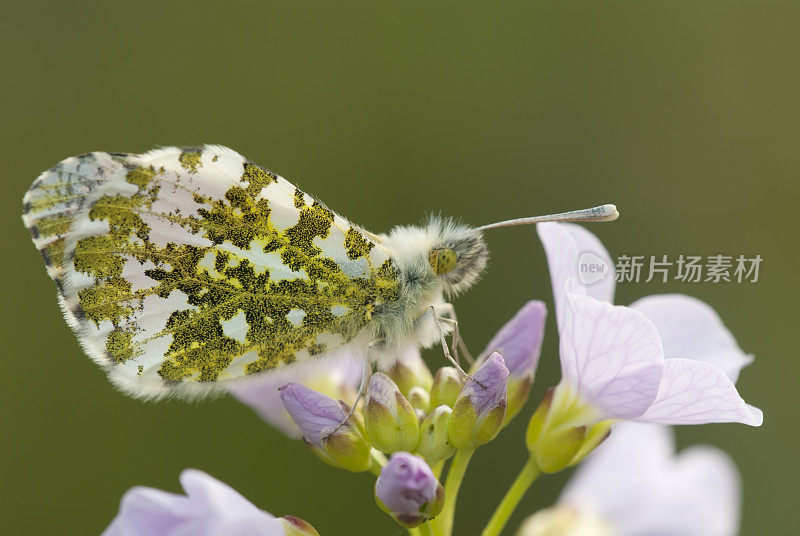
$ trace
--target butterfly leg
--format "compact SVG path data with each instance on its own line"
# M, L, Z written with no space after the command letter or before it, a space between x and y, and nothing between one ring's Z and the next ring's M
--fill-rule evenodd
M332 430L325 435L328 436L334 433L353 416L360 401L365 396L369 381L373 373L372 364L369 358L369 350L384 342L383 337L372 341L368 344L365 355L362 371L362 375L356 399L346 417Z
M454 326L453 341L452 343L455 360L460 362L459 353L463 355L470 365L474 365L475 361L468 349L465 340L460 336L459 323L456 316L455 310L452 304L448 303L444 305L445 312L450 315L450 318L444 317L438 317L441 321L446 322Z
M445 319L437 315L434 306L430 306L430 310L433 316L434 322L439 334L440 340L445 356L451 363L463 376L476 383L485 389L487 387L479 382L471 375L462 369L458 362L452 357L443 331L441 327L440 320L445 320ZM453 319L446 319L451 321Z

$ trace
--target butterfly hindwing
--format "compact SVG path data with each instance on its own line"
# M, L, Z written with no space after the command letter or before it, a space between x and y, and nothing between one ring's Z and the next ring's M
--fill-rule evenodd
M162 148L142 155L98 153L69 158L38 177L25 197L24 218L58 288L64 313L89 355L108 369L112 381L134 396L159 396L171 392L190 397L242 378L329 351L352 340L368 323L374 308L398 298L397 272L387 252L367 234L281 177L258 166L229 149L215 145L198 148Z

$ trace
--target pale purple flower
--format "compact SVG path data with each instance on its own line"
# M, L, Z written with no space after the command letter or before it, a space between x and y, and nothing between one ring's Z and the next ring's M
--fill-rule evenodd
M419 442L419 419L412 404L402 395L397 386L386 373L376 372L371 376L366 396L364 413L366 431L373 447L381 451L389 453L399 451L413 450ZM416 386L412 391L419 388L426 397L427 392Z
M380 506L388 513L399 522L407 526L415 526L435 516L441 511L443 504L443 489L430 467L422 457L405 452L396 452L382 469L380 475L375 484L375 496Z
M538 536L551 533L544 531L559 522L562 536L582 534L625 536L732 536L738 533L741 486L737 470L728 455L716 448L708 446L693 446L676 455L672 430L658 425L634 423L621 423L615 426L611 435L578 469L564 489L556 506L534 515L523 524L517 536Z
M119 512L107 529L103 532L103 536L238 536L284 536L285 532L280 521L270 514L259 509L229 486L198 470L188 469L181 472L180 481L186 495L181 495L147 487L134 487L123 496Z
M708 363L720 369L735 383L742 368L753 361L753 357L742 351L731 333L725 326L717 313L707 304L698 299L683 294L663 294L647 296L632 303L630 307L641 312L653 322L660 336L666 357L683 357Z
M362 373L362 361L347 353L342 353L321 360L311 359L299 362L265 375L261 375L230 387L230 392L241 402L248 405L264 420L291 438L299 439L302 435L285 409L278 392L279 387L289 382L297 382L337 399L350 403L354 402Z
M533 300L525 304L495 335L487 345L481 355L487 356L495 352L502 355L511 378L532 378L538 365L544 335L547 310L543 301Z
M339 402L315 390L298 383L289 383L280 388L279 395L286 409L304 437L314 446L321 447L323 439L332 431L343 423L348 414L346 408Z
M497 435L504 421L507 405L507 387L509 372L504 363L503 356L493 352L473 374L474 381L467 380L456 400L449 423L449 438L455 448L474 448L491 440Z
M474 380L467 380L458 398L469 398L469 403L479 418L496 408L502 402L506 395L507 380L509 375L503 356L494 352L478 369L473 376Z
M363 427L357 423L355 418L348 418L350 409L347 405L324 394L297 383L290 383L281 387L279 393L284 406L302 434L306 442L311 446L314 453L329 464L355 472L366 471L371 466L370 452L371 448L362 432Z
M699 424L713 422L740 422L755 426L761 425L763 418L761 411L745 403L727 374L735 377L741 367L748 362L718 318L715 323L705 310L705 331L691 330L689 311L696 313L700 308L697 301L687 297L649 297L634 304L635 308L610 305L614 290L613 269L605 278L588 285L581 284L578 272L579 257L588 251L600 258L608 258L608 254L595 236L578 225L548 223L536 225L547 255L551 273L560 343L562 381L556 394L561 400L575 398L587 409L581 414L573 412L575 426L608 419L631 419L668 424ZM649 316L663 329L668 350L683 353L665 356L665 346L654 322Z

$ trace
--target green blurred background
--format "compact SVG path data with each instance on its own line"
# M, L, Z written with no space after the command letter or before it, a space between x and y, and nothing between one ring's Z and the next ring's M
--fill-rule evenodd
M743 534L796 534L797 499L798 271L797 227L798 167L800 3L793 1L632 1L571 2L186 2L3 2L0 25L3 174L3 362L0 378L0 512L4 534L97 534L109 523L126 488L142 483L177 492L180 469L196 466L229 483L262 508L279 515L291 512L312 522L323 535L400 535L405 533L372 504L372 477L333 470L259 420L249 409L229 398L191 405L179 402L145 404L117 394L82 352L57 309L54 290L20 220L20 198L36 175L65 157L93 150L143 152L157 145L222 143L286 176L350 219L374 231L418 221L429 211L442 211L474 224L611 202L621 209L619 222L592 226L614 255L761 254L764 260L758 284L631 283L618 287L618 304L655 292L686 292L702 298L718 310L743 347L757 357L738 382L743 396L766 411L763 429L728 424L679 428L680 444L704 442L722 446L736 459L744 480ZM466 339L476 351L519 306L533 296L552 301L544 256L532 228L491 231L492 266L482 283L456 302ZM457 516L458 535L476 535L525 459L521 433L534 403L497 440L479 450L464 485ZM515 529L525 514L552 502L567 475L541 478L509 525ZM534 398L558 379L557 342L551 317ZM431 363L441 364L440 350L425 354Z

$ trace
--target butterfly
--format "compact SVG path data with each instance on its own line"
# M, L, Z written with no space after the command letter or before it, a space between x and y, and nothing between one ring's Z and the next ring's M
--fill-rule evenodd
M374 361L410 346L426 347L443 340L454 324L454 311L446 299L469 289L485 270L489 253L482 232L489 228L551 220L608 221L618 216L613 204L556 215L512 220L475 228L434 216L421 226L397 226L385 234L374 234L348 221L280 176L220 145L188 148L167 147L140 154L95 152L65 159L36 179L23 198L23 220L57 287L60 307L86 353L106 371L112 383L125 393L140 398L178 397L193 398L224 390L233 383L308 359L323 359L345 351Z

